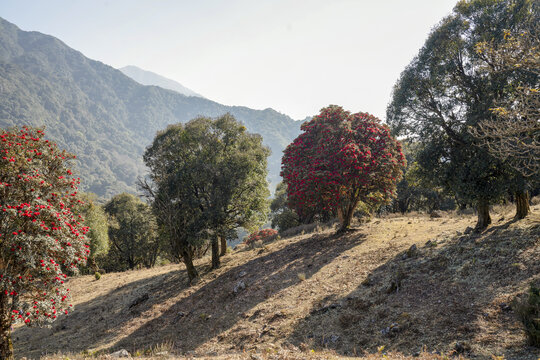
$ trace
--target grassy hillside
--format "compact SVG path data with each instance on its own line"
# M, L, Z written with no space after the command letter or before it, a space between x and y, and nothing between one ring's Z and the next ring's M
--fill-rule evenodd
M91 275L70 280L75 306L74 313L57 321L51 329L17 328L14 333L16 355L35 358L45 353L70 352L108 353L124 348L135 354L163 353L180 355L195 355L245 359L338 358L366 354L373 358L381 358L377 348L384 345L384 350L415 357L423 349L445 353L456 351L467 357L490 359L494 356L503 356L507 359L538 359L540 350L528 346L523 328L512 307L512 299L526 291L530 281L540 281L540 205L535 205L531 217L518 222L511 221L511 209L495 209L494 224L482 234L464 234L465 229L476 221L473 215L444 214L442 218L432 219L425 215L375 219L342 236L336 236L332 229L319 229L315 232L278 240L261 248L237 250L225 256L221 269L210 272L208 259L202 259L198 265L203 277L195 286L186 287L186 273L182 265L170 265L148 270L106 274L97 282ZM431 358L426 353L420 358Z
M100 62L89 59L79 52L70 48L56 38L36 32L22 31L12 24L0 18L0 127L28 125L45 126L48 137L78 156L77 166L83 182L81 187L106 198L123 191L135 192L135 180L146 172L141 158L144 150L152 141L157 131L163 129L169 124L188 121L200 115L215 117L228 112L244 123L249 132L262 134L265 144L271 148L272 154L269 159L269 178L275 187L279 179L282 151L299 133L300 122L296 122L287 116L271 109L257 110L236 106L225 106L204 98L187 96L155 86L143 86L125 75L120 71Z

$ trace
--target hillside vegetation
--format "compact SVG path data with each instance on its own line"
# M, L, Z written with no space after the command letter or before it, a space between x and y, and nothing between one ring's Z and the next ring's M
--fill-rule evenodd
M517 222L511 221L511 209L501 207L495 211L495 223L482 234L465 231L474 224L474 215L445 214L440 218L417 215L374 219L343 235L335 235L334 229L319 229L315 232L277 240L262 247L237 249L223 258L223 267L211 271L205 258L197 266L203 276L194 286L186 287L187 276L183 265L171 265L145 270L106 274L96 281L93 275L70 279L75 312L59 319L51 329L18 328L13 332L16 355L36 358L44 354L67 353L108 354L122 348L139 355L161 352L163 357L183 355L222 358L333 358L367 354L380 359L377 348L412 356L423 350L486 359L496 356L537 360L540 350L528 346L523 326L516 315L513 300L527 290L529 283L540 281L540 205L534 205L532 216Z
M79 52L70 48L56 38L36 32L22 31L14 25L0 18L0 128L14 126L46 126L48 136L59 145L78 156L78 173L83 180L82 189L107 198L124 191L135 192L135 180L146 172L141 158L145 148L150 144L157 131L171 124L188 121L198 116L218 117L228 112L244 124L249 132L261 134L265 143L272 151L269 161L269 179L274 185L278 183L282 150L298 135L300 123L272 109L256 110L239 106L225 106L204 98L189 96L154 86L143 86L112 67L87 58Z

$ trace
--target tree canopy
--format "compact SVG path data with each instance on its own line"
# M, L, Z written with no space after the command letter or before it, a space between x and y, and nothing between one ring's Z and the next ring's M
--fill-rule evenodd
M405 159L401 151L401 146L390 134L390 130L375 117L366 113L352 114L338 106L332 105L321 110L320 114L302 125L303 132L286 148L282 161L282 175L287 188L289 203L301 218L322 211L331 211L337 214L340 219L342 231L350 226L352 216L360 201L370 205L381 204L390 200L395 194L396 184L402 176L402 169L405 164Z
M134 195L126 193L122 193L113 197L104 207L105 211L109 216L109 238L111 243L109 253L109 262L113 262L112 269L116 270L133 269L141 265L147 267L152 267L155 263L161 249L159 242L155 217L151 211L150 206L142 201Z
M478 228L484 228L490 223L489 204L501 198L507 191L512 190L519 196L523 196L526 190L517 173L488 153L470 133L470 128L478 127L480 122L495 117L490 109L495 107L498 99L505 94L504 89L510 79L508 73L487 74L482 70L481 61L476 45L484 41L498 43L503 40L505 28L512 31L531 28L538 20L538 13L534 8L534 1L526 0L505 1L501 0L472 0L459 2L449 16L443 19L431 33L419 53L403 72L393 91L393 96L387 111L387 120L396 135L407 136L422 144L417 160L418 164L437 184L466 202L476 202L478 210ZM522 76L523 81L531 80L526 76Z
M262 143L262 136L248 133L244 126L228 114L215 119L200 117L192 120L185 124L176 124L157 134L152 145L145 151L144 160L150 171L150 182L142 181L141 185L146 194L151 198L158 220L172 243L171 248L181 255L188 268L190 280L198 275L192 264L192 257L196 248L210 239L212 246L212 260L213 268L219 266L219 239L221 242L223 255L226 241L232 230L239 227L250 228L256 227L265 220L268 209L267 198L269 194L266 179L266 160L270 152Z
M82 202L77 191L80 180L74 177L68 166L74 156L59 148L53 143L45 139L43 130L24 127L20 129L0 130L0 357L5 360L13 357L11 342L11 324L21 322L27 325L38 325L54 321L60 313L67 312L70 306L68 302L69 290L64 283L70 273L76 273L79 266L85 264L89 251L86 234L89 230L84 225L80 210Z

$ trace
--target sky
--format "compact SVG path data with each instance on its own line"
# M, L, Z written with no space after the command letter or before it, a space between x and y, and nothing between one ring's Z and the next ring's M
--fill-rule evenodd
M0 0L0 16L27 31L37 31L54 36L88 57L118 68L128 65L134 65L172 79L212 100L228 105L240 105L258 109L272 108L297 120L317 114L320 109L330 104L340 105L352 112L369 112L384 120L392 89L400 74L422 47L431 29L444 17L450 13L457 0L188 0Z

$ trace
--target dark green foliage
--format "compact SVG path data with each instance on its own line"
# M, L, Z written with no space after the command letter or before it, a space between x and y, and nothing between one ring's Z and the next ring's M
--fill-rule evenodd
M270 151L262 145L262 138L258 135L248 133L243 125L238 122L231 115L227 114L215 119L200 117L185 124L170 125L167 129L158 133L153 143L145 152L144 160L150 171L150 182L142 181L140 185L145 193L151 200L161 228L170 242L173 255L184 260L187 267L190 280L198 275L191 262L197 250L211 239L214 268L219 265L218 247L218 239L227 239L234 229L241 227L249 229L258 226L265 220L268 206L266 199L269 194L266 179L266 159Z
M229 112L245 125L248 131L260 133L272 151L269 161L270 181L278 184L282 149L299 133L300 123L271 109L253 110L245 107L225 106L203 98L186 96L157 87L140 85L117 70L100 62L90 60L53 37L35 32L26 32L0 18L0 127L23 125L45 126L50 137L62 147L78 155L77 166L83 180L82 189L107 198L124 191L135 192L135 182L138 176L143 176L146 170L141 160L145 147L150 144L155 133L169 124L188 121L199 115L216 117Z
M100 265L96 263L96 258L103 258L109 252L108 219L103 207L96 203L97 195L90 193L80 195L83 199L84 203L82 207L82 211L85 223L89 228L87 235L90 245L90 254L87 265L95 270Z
M300 225L300 220L298 216L295 211L289 208L287 202L287 189L286 185L281 181L277 186L274 197L270 205L271 215L271 224L272 228L277 228L280 232Z
M479 210L478 228L483 228L490 223L489 204L499 200L517 180L516 176L500 161L491 156L470 133L470 129L477 127L480 121L495 116L489 109L495 107L499 98L505 95L505 87L510 79L508 72L488 76L479 66L480 60L475 45L481 41L502 42L505 28L515 32L521 29L531 29L539 20L535 3L531 0L499 1L470 0L459 2L451 15L442 20L429 36L419 53L404 71L394 89L392 100L387 111L387 120L393 129L393 133L408 136L422 144L416 159L419 169L418 174L431 181L434 186L439 187L454 195L463 203L475 203ZM522 74L524 82L535 80Z
M404 143L403 151L407 161L407 166L404 177L397 185L397 196L392 205L393 211L398 211L402 213L410 211L424 211L431 212L434 210L450 210L455 208L455 202L439 187L432 183L431 178L424 176L420 173L423 169L418 165L417 158L419 150L419 144L415 143Z
M527 295L522 299L515 302L514 305L519 316L525 327L525 330L529 339L530 344L537 347L540 347L540 288L532 284L531 284Z
M148 205L132 194L123 193L113 197L105 206L105 211L109 216L109 237L111 245L108 254L104 260L104 268L108 271L112 270L116 271L129 269L133 269L139 266L151 267L154 266L161 248L157 232L156 221Z

